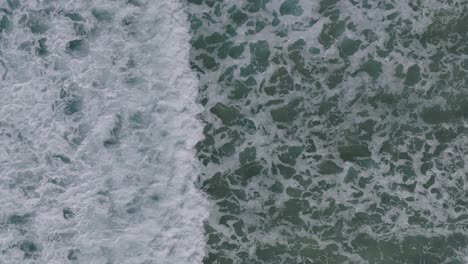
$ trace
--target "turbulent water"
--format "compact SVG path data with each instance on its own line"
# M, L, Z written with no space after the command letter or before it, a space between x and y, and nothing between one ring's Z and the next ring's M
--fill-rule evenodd
M193 147L202 137L202 126L195 116L202 110L196 103L197 81L189 66L189 27L182 3L176 0L78 0L0 0L0 263L10 264L23 263L46 264L83 263L109 264L113 263L148 264L201 263L205 250L202 221L207 216L206 203L193 183L198 173L198 166Z
M191 63L200 80L199 103L203 105L204 139L197 146L198 157L202 165L198 187L209 195L212 207L205 226L207 250L203 263L259 263L432 263L468 263L468 204L467 179L468 125L468 2L464 0L369 0L188 0L192 37Z
M468 2L464 0L66 0L0 0L0 264L61 264L65 263L108 264L341 264L457 264L468 263L468 121Z

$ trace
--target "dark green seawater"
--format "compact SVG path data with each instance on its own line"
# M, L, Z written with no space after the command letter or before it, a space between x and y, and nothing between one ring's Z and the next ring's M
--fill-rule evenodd
M468 0L237 0L187 0L192 37L191 63L199 78L199 102L203 105L204 139L197 144L197 154L202 166L198 186L212 202L210 215L205 224L207 248L204 264L323 263L365 263L452 264L468 262L468 218L467 167L468 138Z

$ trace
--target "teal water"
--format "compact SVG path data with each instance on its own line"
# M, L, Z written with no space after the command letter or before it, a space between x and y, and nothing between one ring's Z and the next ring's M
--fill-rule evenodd
M197 155L202 165L198 185L208 196L212 205L210 215L205 223L205 237L207 244L206 264L315 263L450 263L468 263L468 220L467 167L466 163L468 126L468 2L463 0L394 1L390 0L239 0L235 1L187 0L192 37L191 63L199 78L199 103L203 105L204 139L197 144Z

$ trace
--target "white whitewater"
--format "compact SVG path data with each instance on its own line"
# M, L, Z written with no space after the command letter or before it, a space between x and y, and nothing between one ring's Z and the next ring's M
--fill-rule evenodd
M193 147L202 136L201 125L195 116L201 111L195 102L197 84L188 64L189 42L188 25L182 4L176 0L145 1L141 0L23 1L9 0L0 2L0 127L0 263L90 263L139 263L184 264L201 263L204 253L203 220L208 213L206 200L193 185L198 173Z

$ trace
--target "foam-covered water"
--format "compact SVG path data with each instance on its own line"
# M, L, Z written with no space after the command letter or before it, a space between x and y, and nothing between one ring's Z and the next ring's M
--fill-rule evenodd
M202 220L206 215L206 202L194 187L193 182L199 172L192 147L201 137L201 126L195 117L201 110L195 103L197 87L196 80L188 65L189 40L188 25L182 3L176 0L88 0L44 1L2 0L0 4L0 263L199 263L204 254L204 242Z
M207 263L227 264L300 263L464 263L468 262L467 128L468 108L468 3L464 0L375 0L185 0L5 0L0 2L0 263Z
M215 205L205 227L208 251L203 263L466 263L468 259L468 202L466 178L468 96L468 2L453 0L404 1L330 0L252 0L240 1L188 0L193 39L191 56L193 69L199 73L200 83L199 101L204 107L205 139L197 145L199 159L203 164L199 187L208 194Z

